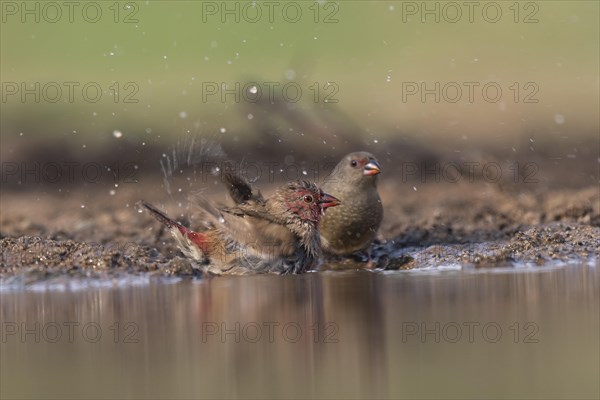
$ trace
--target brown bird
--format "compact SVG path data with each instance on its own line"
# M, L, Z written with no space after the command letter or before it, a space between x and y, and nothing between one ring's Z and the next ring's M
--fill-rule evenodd
M341 255L347 255L368 248L374 239L383 217L383 207L377 189L377 176L381 171L380 165L373 155L367 152L355 152L347 155L340 161L322 185L323 189L337 197L341 202L340 206L327 212L322 219L319 226L322 242L322 246L325 252Z
M237 205L218 210L208 204L203 204L204 214L210 226L208 230L196 233L170 218L150 204L142 201L142 205L158 220L166 225L177 242L178 246L185 255L202 264L205 272L216 274L247 274L258 273L295 274L304 272L316 266L320 253L320 240L317 228L320 219L326 209L339 205L338 199L325 193L314 184L306 181L293 181L279 188L271 197L264 199L260 193L254 194L249 184L243 180L228 174L224 176L229 185L229 193Z

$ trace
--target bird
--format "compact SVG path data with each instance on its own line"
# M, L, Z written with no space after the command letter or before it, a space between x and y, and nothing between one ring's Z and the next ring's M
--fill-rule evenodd
M228 185L229 193L236 205L218 209L205 201L201 205L203 216L209 227L206 231L195 232L172 219L151 204L142 200L141 205L149 211L152 216L167 227L174 238L183 254L201 265L204 272L216 275L243 275L261 273L288 274L299 274L317 267L321 252L318 224L326 209L340 205L339 199L324 192L313 183L303 180L291 181L278 188L273 195L265 199L259 192L255 193L251 186L241 178L226 174L224 179Z
M350 153L343 157L323 183L322 189L340 199L341 205L327 212L321 220L319 226L323 250L325 253L345 256L367 249L375 238L383 217L383 208L377 188L377 175L381 173L380 164L372 154L364 151Z

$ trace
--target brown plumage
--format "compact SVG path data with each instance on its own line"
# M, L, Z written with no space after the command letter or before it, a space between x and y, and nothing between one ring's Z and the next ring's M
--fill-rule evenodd
M356 152L347 155L339 162L322 186L324 190L340 199L341 205L327 212L322 219L319 226L322 242L322 246L325 252L342 255L348 255L358 251L367 249L375 238L383 217L383 207L377 189L377 176L381 171L380 165L373 155L367 152Z
M148 203L141 203L158 220L167 226L184 254L202 264L205 271L215 274L288 273L302 273L316 266L320 253L320 240L317 228L318 223L325 209L339 205L338 199L323 192L314 184L304 181L294 181L282 186L270 197L266 199L259 193L254 193L248 182L227 173L225 178L230 194L236 205L218 210L207 204L203 206L210 228L203 232L195 232L176 222Z

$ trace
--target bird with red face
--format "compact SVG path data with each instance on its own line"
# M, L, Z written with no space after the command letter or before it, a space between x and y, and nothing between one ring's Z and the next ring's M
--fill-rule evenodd
M368 248L376 236L383 217L383 209L380 197L377 190L377 175L381 172L381 168L375 157L367 152L355 152L347 155L339 162L332 172L325 180L322 188L340 200L341 205L327 212L320 222L319 229L322 241L322 246L325 252L340 255L348 255Z
M300 180L291 182L281 187L270 197L266 199L259 193L255 193L247 182L232 175L225 175L230 194L236 205L231 207L217 209L207 204L203 206L210 228L202 232L195 232L170 218L150 204L142 201L142 205L159 221L167 226L184 255L202 264L205 272L218 275L225 274L243 275L256 273L299 274L316 267L321 252L318 224L326 209L339 205L338 199L320 190L315 184Z

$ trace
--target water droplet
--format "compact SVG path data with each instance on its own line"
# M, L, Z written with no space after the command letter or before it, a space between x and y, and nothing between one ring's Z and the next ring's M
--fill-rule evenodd
M182 120L183 119L187 118L187 112L183 111L182 110L179 114L179 116Z
M251 120L254 118L253 114L249 113L247 116L248 119Z
M291 69L290 69L285 72L285 76L288 80L292 80L295 79L296 75L296 74L295 70Z
M413 190L416 191L417 191L417 189L414 185L413 187Z
M116 138L121 138L123 136L122 132L118 130L114 130L113 132L113 136Z
M109 192L110 195L113 196L117 193L116 192L114 189L111 189Z
M560 125L564 124L566 120L564 116L565 115L560 114L556 114L555 113L554 118L555 123Z
M253 94L255 94L259 91L258 90L256 86L252 86L251 88L250 86L249 92Z
M226 128L222 127L220 129L221 134L222 133L226 133Z

